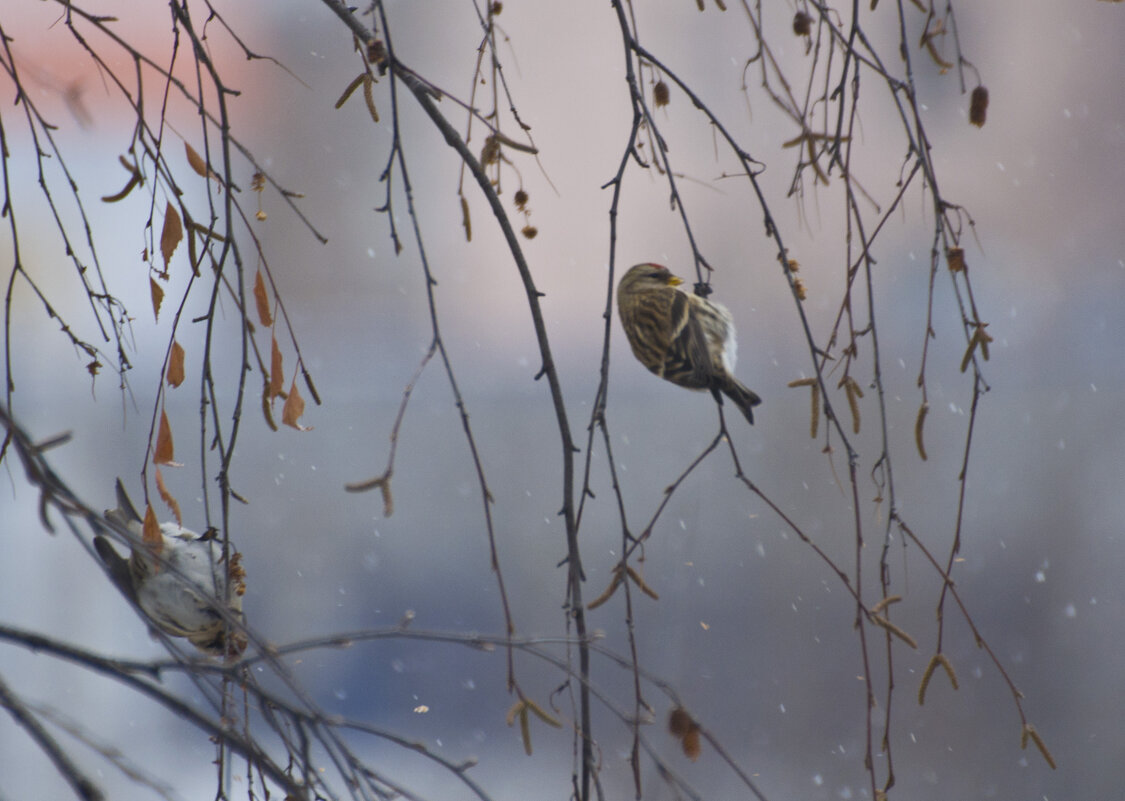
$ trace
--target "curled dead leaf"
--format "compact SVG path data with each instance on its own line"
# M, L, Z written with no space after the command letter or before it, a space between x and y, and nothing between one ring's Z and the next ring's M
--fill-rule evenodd
M159 312L164 296L164 290L150 274L150 291L155 320L158 320Z
M182 518L180 506L177 501L167 488L163 478L162 471L157 467L155 473L157 490L161 498L172 512L178 524L182 526Z
M269 298L261 270L258 270L256 274L253 291L259 320L264 327L270 327L273 322L270 306Z
M184 363L185 353L183 348L177 341L173 341L166 372L166 379L169 385L176 387L180 386L184 380L185 376Z
M192 146L185 141L185 151L188 162L191 168L199 175L206 178L212 172L204 160Z
M146 509L143 520L142 527L142 540L147 549L155 556L159 556L163 549L164 540L159 523L153 510L150 504L146 504Z
M161 254L163 258L166 274L171 257L183 237L183 228L179 214L172 204L167 202L160 243Z
M164 464L170 466L182 466L174 461L174 446L172 434L166 411L162 409L158 430L157 439L153 455L153 463L158 464Z
M291 384L288 397L283 407L282 414L282 420L283 424L288 425L300 431L304 431L311 430L311 427L302 426L299 422L299 418L304 414L305 402L299 393L295 380Z
M270 400L280 396L284 397L283 380L284 376L282 355L276 337L271 337L271 361L268 392Z

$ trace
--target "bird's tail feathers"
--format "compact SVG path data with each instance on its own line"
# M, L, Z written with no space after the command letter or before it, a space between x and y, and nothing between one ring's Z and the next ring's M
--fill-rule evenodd
M131 501L119 477L115 484L115 490L118 507L125 519L137 522L141 522L142 518Z
M728 382L724 382L720 388L721 392L731 399L747 419L750 424L754 423L752 408L761 403L761 399L758 395L732 377Z

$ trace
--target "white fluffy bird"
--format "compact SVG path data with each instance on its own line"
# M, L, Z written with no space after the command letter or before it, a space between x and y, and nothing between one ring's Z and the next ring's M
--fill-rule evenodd
M211 655L235 657L246 649L246 637L238 632L228 632L227 617L241 620L242 595L245 591L245 573L240 564L240 554L232 551L230 562L224 561L222 543L212 538L199 535L173 522L162 523L146 536L143 521L118 478L116 484L117 508L105 512L106 519L129 533L135 539L129 559L122 558L106 537L97 535L93 544L115 584L144 614L155 628L171 636L184 637L202 651ZM225 604L230 613L226 616L220 611ZM228 578L230 582L229 603L226 599Z

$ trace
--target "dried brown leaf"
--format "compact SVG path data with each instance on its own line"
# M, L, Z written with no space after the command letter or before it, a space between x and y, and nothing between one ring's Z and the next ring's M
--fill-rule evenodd
M264 327L270 327L273 323L269 299L262 272L259 269L256 274L253 291L259 320Z
M311 430L311 428L303 426L299 423L299 418L303 415L305 404L299 393L295 380L291 384L290 390L282 411L282 420L283 424L288 425L298 430L303 431Z
M164 297L164 290L150 274L150 288L152 304L154 312L154 319L158 320L159 311Z
M269 397L271 400L276 397L285 396L283 385L284 377L282 355L276 337L271 337L271 361L269 383Z
M166 375L166 379L169 384L174 387L180 386L184 380L185 376L184 362L185 356L185 352L182 346L174 339L169 357Z
M195 150L190 144L185 141L185 150L188 163L195 172L202 177L207 177L213 174L213 172L201 156Z
M146 504L146 509L143 520L142 529L142 540L147 549L154 555L159 556L163 549L164 540L159 523L153 510L150 504Z
M166 206L164 222L161 235L160 246L165 268L165 273L167 273L170 259L183 237L183 228L179 214L169 201Z
M167 488L163 478L162 472L158 467L155 471L156 485L161 498L172 512L178 524L182 526L182 518L180 506L178 502Z
M162 409L158 430L157 440L153 457L154 464L164 464L170 466L182 466L174 461L174 449L173 438L166 412Z

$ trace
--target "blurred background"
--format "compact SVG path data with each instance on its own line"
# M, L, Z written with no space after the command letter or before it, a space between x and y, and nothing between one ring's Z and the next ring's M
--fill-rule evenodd
M1008 1L957 7L959 42L992 96L986 126L971 127L957 77L915 52L915 72L943 195L971 213L976 229L964 242L978 308L994 339L973 440L957 588L1059 764L1054 772L1020 742L1020 720L1006 684L950 604L942 648L958 671L959 691L936 675L920 708L916 685L935 646L934 604L941 584L915 547L892 542L896 621L919 641L917 652L895 645L894 768L902 798L1113 798L1120 794L1124 650L1115 634L1125 616L1121 581L1125 443L1116 417L1123 401L1125 114L1122 7L1101 2L1030 6ZM391 146L389 84L374 88L382 123L373 126L358 94L338 111L332 106L360 68L349 34L319 3L289 1L224 10L249 47L286 65L244 59L216 24L207 41L241 95L231 101L235 130L329 240L321 245L268 190L259 235L323 406L307 406L304 432L267 429L255 395L246 406L231 483L251 504L234 508L230 526L249 573L245 609L250 623L277 644L325 633L393 626L411 609L418 628L502 634L504 624L483 521L479 483L448 381L436 360L420 376L401 430L394 476L395 515L385 518L378 494L344 495L343 485L382 473L403 390L432 340L417 247L393 254L380 180ZM720 447L677 490L645 547L644 575L661 600L634 599L639 662L671 685L770 799L870 798L864 766L864 698L854 605L836 576L736 479L728 453ZM3 11L2 24L86 202L106 278L131 311L135 351L126 394L107 370L95 381L40 302L18 282L11 301L12 413L36 440L69 430L73 440L50 454L51 464L92 507L111 507L116 475L137 496L171 315L153 321L143 253L147 199L101 204L127 180L116 159L127 146L134 119L47 3ZM565 548L557 429L521 284L478 190L467 183L474 241L464 242L456 156L404 92L399 98L407 157L445 339L491 489L500 560L521 635L564 634ZM631 123L619 31L608 3L506 4L500 17L507 82L541 153L503 172L502 200L524 187L537 237L523 242L542 299L573 430L583 449L599 370L606 303L610 190ZM687 98L675 91L658 115L698 243L715 269L713 286L740 326L739 377L763 397L754 428L729 420L745 474L847 569L854 558L846 457L809 438L808 391L785 386L810 374L808 351L757 204L725 155ZM535 728L532 758L506 723L505 658L456 645L385 640L296 659L293 670L325 708L412 736L452 761L480 758L471 774L499 800L569 796L570 732ZM937 276L926 463L913 447L933 222L927 199L915 187L877 242L876 299L899 512L941 560L949 552L972 385L959 368L965 344L947 275ZM843 201L835 183L787 198L797 152L779 145L797 134L742 71L755 46L743 13L668 2L636 9L641 40L696 90L765 169L761 185L809 291L805 307L818 340L829 335L843 284ZM49 536L38 520L38 497L10 457L0 487L0 620L111 655L153 659L164 652L68 531ZM22 696L55 706L186 800L214 793L213 747L198 732L104 678L9 644L0 644L0 673ZM655 379L633 360L614 320L607 418L630 528L643 529L671 483L717 433L713 402ZM23 259L66 320L91 323L46 203L20 108L3 111ZM449 93L467 98L480 34L472 5L448 2L425 7L387 3L397 56ZM623 192L616 267L657 260L688 278L691 254L664 178L632 167ZM183 323L189 380L166 397L183 469L164 472L191 528L201 529L198 353ZM621 528L599 434L581 533L589 599L608 584L621 547ZM907 151L889 104L875 96L860 118L857 175L886 204ZM63 798L70 790L7 715L0 720L0 799ZM749 796L710 752L690 764L664 729L665 699L650 692L659 719L647 734L680 773L709 799ZM887 512L869 475L879 442L874 392L867 393L857 446L870 579ZM464 788L400 748L372 740L364 755L426 797L464 797ZM607 798L631 795L628 729L604 710L595 719ZM118 33L151 42L151 58L167 63L168 12L119 9ZM59 731L114 799L153 798L159 791L137 784ZM564 680L555 669L520 655L521 685L542 703ZM611 649L626 651L621 596L588 615ZM607 661L595 661L594 682L628 706L632 676ZM894 55L897 17L886 3L868 21ZM198 142L198 123L181 107L171 119L177 135ZM775 54L797 75L806 58L801 38ZM673 798L651 766L644 774L647 799ZM186 291L189 269L174 259L169 300ZM392 188L399 231L410 230L399 176ZM765 19L784 33L795 9L780 3ZM236 343L237 308L222 306L228 343ZM189 297L185 320L202 313L205 292ZM870 353L861 353L857 378L870 379ZM10 253L11 230L2 227L0 252ZM452 101L439 107L461 125Z

